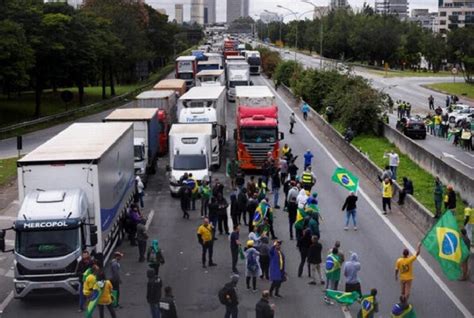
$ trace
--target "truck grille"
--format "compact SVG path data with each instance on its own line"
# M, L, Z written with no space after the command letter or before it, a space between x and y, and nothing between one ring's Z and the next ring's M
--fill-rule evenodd
M247 151L251 156L252 158L251 160L253 164L259 167L261 167L267 158L268 151L269 152L273 152L274 147L275 143L269 144L250 144L244 143L244 145Z
M23 276L36 275L60 275L58 280L64 279L64 276L71 276L71 274L75 274L76 269L77 265L77 260L74 260L73 262L69 264L66 268L51 270L34 270L28 269L19 263L17 263L17 268L19 275ZM54 277L50 276L46 276L44 280L50 280ZM38 277L38 281L42 281L40 277Z

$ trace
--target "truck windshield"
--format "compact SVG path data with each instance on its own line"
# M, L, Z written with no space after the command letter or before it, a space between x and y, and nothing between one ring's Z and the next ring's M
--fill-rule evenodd
M241 128L241 137L243 142L250 143L274 143L277 139L277 129L268 127L263 128L251 127Z
M258 57L249 57L248 60L248 64L251 65L260 65L261 63L260 58Z
M240 86L249 86L249 82L247 81L230 81L230 85L229 86L233 88L233 87Z
M184 80L189 79L193 79L193 73L178 73L179 79L183 79Z
M206 161L206 157L203 155L176 155L174 158L173 169L176 170L203 170L207 168Z
M19 254L29 258L43 258L64 256L73 252L79 247L79 228L73 228L64 230L60 229L54 230L30 231L17 231L16 236L16 252Z

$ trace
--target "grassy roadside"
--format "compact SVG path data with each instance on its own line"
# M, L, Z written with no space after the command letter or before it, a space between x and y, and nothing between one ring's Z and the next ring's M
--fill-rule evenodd
M16 164L17 158L10 158L6 159L0 159L0 187L4 185L10 181L15 177L17 172L16 168Z
M83 111L75 113L75 114L65 117L39 124L17 129L6 133L0 134L0 139L5 139L24 134L38 130L43 129L62 123L73 120L90 115L103 111L117 107L123 104L123 100L117 100L117 101L101 104ZM140 91L148 89L153 86L156 82L165 77L174 69L174 64L169 64L161 69L160 71L152 75L148 81L146 82L131 86L126 86L131 90L127 91L137 95ZM100 92L100 88L95 89ZM116 94L119 95L119 92Z
M389 142L386 138L369 135L362 135L354 137L352 144L363 151L361 152L367 153L369 158L378 166L383 169L388 163L388 158L383 158L384 152L394 149L399 154L400 160L400 164L397 173L399 183L401 183L401 179L405 176L412 180L414 187L414 197L433 214L434 214L435 209L433 197L434 185L434 176L419 166L406 155L399 151L394 144ZM457 203L456 216L458 223L462 223L465 204L457 193Z
M440 91L447 93L452 94L459 96L464 96L468 98L474 99L474 84L460 83L437 83L435 84L430 84L424 85L425 87Z
M431 72L426 72L420 71L422 72L407 71L389 70L386 72L382 70L377 70L369 68L365 68L368 72L377 75L389 78L398 77L448 77L452 76L450 72L442 71L436 73L429 71Z

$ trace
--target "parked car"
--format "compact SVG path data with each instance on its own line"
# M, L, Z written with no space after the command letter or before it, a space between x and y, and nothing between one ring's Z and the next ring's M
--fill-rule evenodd
M454 124L458 127L459 123L466 119L468 119L469 115L470 115L474 114L474 107L467 107L454 111L448 114L449 122Z
M425 139L426 137L426 127L424 122L422 118L417 117L413 117L411 118L403 118L397 122L397 129L402 132L402 133L408 137L412 138L416 138Z

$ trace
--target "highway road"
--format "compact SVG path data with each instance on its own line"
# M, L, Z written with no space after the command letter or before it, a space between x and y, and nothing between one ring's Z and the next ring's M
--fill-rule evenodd
M313 167L318 181L315 187L317 192L324 221L322 225L322 242L325 251L334 245L335 240L340 240L347 259L352 251L359 254L362 269L359 275L364 293L375 286L379 291L380 312L377 317L389 317L390 309L399 297L399 284L394 279L394 264L405 246L413 248L423 236L395 207L392 215L382 216L380 209L380 189L369 180L323 135L319 133L311 123L302 121L299 112L294 136L288 133L289 114L292 110L285 100L277 96L281 128L285 135L284 142L288 143L296 154L302 154L309 147L315 155ZM217 291L229 278L231 271L229 243L227 237L219 236L214 249L215 261L219 266L203 270L200 263L200 251L195 232L201 220L197 212L192 212L190 220L182 220L178 201L170 197L163 171L167 161L165 157L159 164L160 170L151 180L146 191L145 213L153 212L154 217L149 230L149 238L158 238L166 260L165 264L160 271L164 284L173 286L180 317L223 317L224 309L217 299ZM414 271L415 277L411 300L419 317L471 317L474 312L472 298L474 294L473 273L469 282L450 282L445 280L433 259L422 249L421 257L416 261ZM281 289L282 299L271 299L276 305L276 317L356 317L359 305L352 306L349 312L344 313L339 305L329 306L323 303L323 287L308 285L306 273L299 279L296 274L300 256L293 241L289 240L287 214L277 209L275 222L276 234L283 242L283 250L286 255L288 278ZM149 315L145 297L146 289L146 264L137 263L137 250L125 243L118 248L126 254L123 261L122 308L118 310L118 317L145 317ZM75 300L70 297L55 297L23 301L4 299L2 318L21 317L37 318L56 317L80 317ZM358 231L344 231L342 204L347 194L346 190L331 182L331 175L336 166L344 166L360 176L361 189L358 194ZM255 317L254 307L260 296L245 289L244 279L242 277L238 285L240 317ZM5 255L0 262L0 295L5 297L11 289L11 256ZM13 207L0 216L0 226L10 225L16 211ZM233 135L235 106L229 103L228 120L229 136ZM225 180L227 199L230 185L222 169L212 176ZM228 140L226 158L233 157L233 140ZM266 85L270 83L262 77L253 77L255 85ZM269 282L259 280L257 286L260 291L269 287ZM247 241L248 229L242 226L241 241ZM238 270L244 271L244 264L239 261ZM297 163L301 168L302 162L301 155Z

